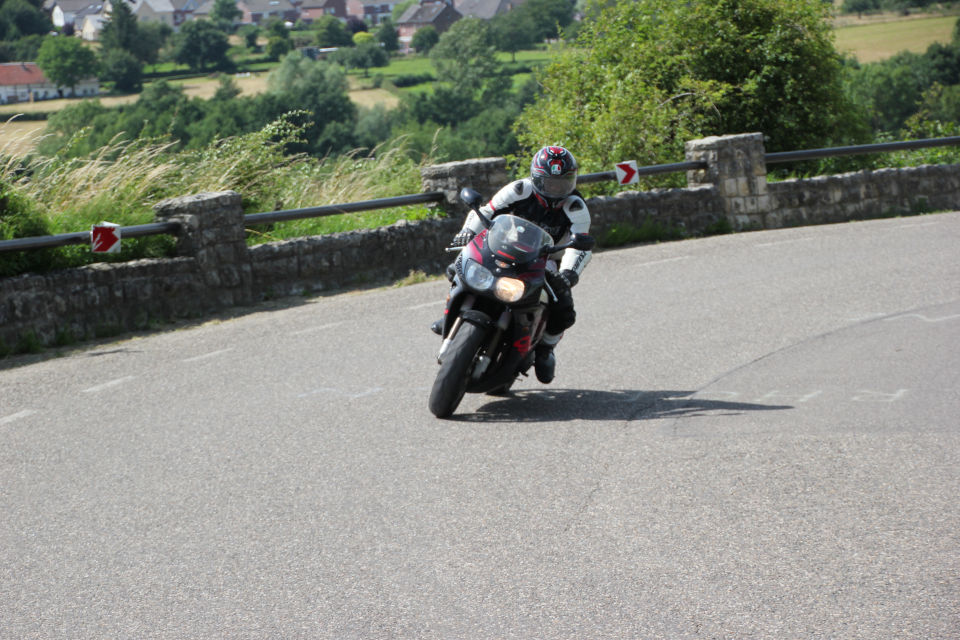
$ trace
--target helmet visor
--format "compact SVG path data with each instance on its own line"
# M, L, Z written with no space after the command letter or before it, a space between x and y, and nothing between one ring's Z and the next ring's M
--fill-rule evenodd
M540 176L537 180L540 192L545 196L551 198L559 198L568 196L574 191L576 183L576 173L571 173L563 176Z

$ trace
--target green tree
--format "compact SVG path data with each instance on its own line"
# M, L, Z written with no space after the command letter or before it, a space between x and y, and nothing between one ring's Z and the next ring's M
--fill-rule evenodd
M512 54L512 60L516 62L516 52L522 50L531 48L538 41L539 31L537 26L530 16L516 9L496 16L490 22L493 40L498 50Z
M173 29L168 24L158 21L149 21L138 24L139 36L139 44L134 54L143 64L156 65L159 59L160 52L168 43L173 33Z
M48 37L43 43L39 50L36 62L47 78L56 85L74 88L79 81L95 76L98 68L96 56L92 50L88 48L77 38L59 36L57 37Z
M13 41L17 40L23 36L48 33L53 30L53 25L45 13L39 8L39 4L34 4L25 0L4 0L0 9L0 40Z
M340 20L330 15L325 15L314 22L314 29L317 33L316 42L319 47L335 47L352 46L353 42L352 35Z
M385 51L389 54L398 50L399 46L399 35L397 30L390 19L386 18L381 23L375 34L377 41L381 43Z
M258 104L261 121L270 121L291 110L302 110L311 114L311 122L304 122L306 143L303 150L313 154L322 155L331 151L340 151L352 142L352 135L356 117L356 109L349 97L347 79L341 66L323 61L313 61L296 52L291 52L268 77L268 91Z
M11 61L28 61L35 60L40 47L45 39L51 36L34 34L19 38L13 45L15 54Z
M528 21L536 27L535 41L538 42L548 38L557 38L561 29L573 21L575 5L567 0L527 0L511 11L506 15L513 15L514 19Z
M502 69L497 59L491 31L487 21L478 18L468 17L456 22L440 36L438 43L431 49L430 56L437 73L437 80L452 84L455 90L467 95L471 95L482 88L486 79L498 75Z
M289 53L292 47L290 39L273 36L271 36L268 41L266 52L268 58L275 61L280 59Z
M138 22L126 0L111 0L111 8L110 17L104 25L101 32L100 41L102 49L106 51L117 49L125 50L135 55L139 48L140 36Z
M232 26L236 22L243 16L243 13L237 6L236 0L215 0L210 15L211 19L217 22Z
M374 43L375 39L374 35L366 31L361 31L353 34L352 38L354 46L359 46L363 44L367 44Z
M829 7L819 0L693 0L665 5L655 0L618 0L615 4L592 10L599 17L583 25L576 47L563 54L547 70L543 78L544 91L536 103L527 108L517 124L520 141L528 150L557 140L573 148L588 169L605 169L626 157L648 164L681 158L684 141L705 135L762 131L768 139L767 150L800 149L863 140L868 134L865 123L843 90L841 61L834 47L828 19Z
M128 51L121 49L113 49L104 52L102 63L102 80L114 82L115 88L120 91L131 93L139 92L142 88L142 70L141 63Z
M431 25L427 25L418 29L411 38L411 45L417 53L426 54L439 42L439 34L435 28Z
M247 24L240 27L238 31L239 35L244 41L245 46L253 52L257 49L260 30L256 25L251 25Z
M227 36L208 21L188 21L182 25L180 31L177 35L174 56L176 62L187 65L193 70L204 70L211 66L222 68L229 66L230 62L226 55L229 48Z

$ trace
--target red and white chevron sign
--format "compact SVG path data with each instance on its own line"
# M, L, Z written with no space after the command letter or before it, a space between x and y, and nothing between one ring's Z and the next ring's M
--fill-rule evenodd
M615 164L617 179L619 184L624 185L638 183L639 178L636 161L627 161Z
M119 253L121 249L121 233L119 225L107 222L103 222L97 225L93 225L91 231L91 239L92 251L96 253Z

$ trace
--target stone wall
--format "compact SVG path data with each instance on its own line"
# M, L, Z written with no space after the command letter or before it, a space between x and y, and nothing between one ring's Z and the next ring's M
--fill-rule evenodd
M246 247L240 194L233 192L194 195L164 201L155 207L157 220L180 222L176 258L95 265L53 273L0 279L0 355L38 345L51 345L151 327L159 322L205 314L270 298L394 281L416 270L439 274L450 258L443 250L467 214L455 197L461 188L469 185L488 198L509 179L504 158L486 158L427 167L422 172L423 192L442 191L447 197L438 207L445 216L396 224L379 229L304 238ZM960 165L889 169L769 183L761 134L746 134L694 140L686 145L686 160L706 162L706 168L687 172L688 188L626 192L587 200L593 220L592 233L601 238L618 229L638 229L649 223L692 237L722 226L743 230L814 224L960 208Z

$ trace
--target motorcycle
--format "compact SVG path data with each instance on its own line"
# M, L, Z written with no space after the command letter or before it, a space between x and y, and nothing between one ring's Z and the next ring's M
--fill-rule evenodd
M473 189L465 188L460 193L460 199L477 214L485 227L464 247L449 247L447 251L459 251L442 324L442 343L437 359L440 368L430 393L429 410L438 418L448 418L456 409L466 393L504 394L534 363L535 349L545 332L549 301L557 298L546 279L550 255L570 247L584 251L590 251L596 242L588 234L573 234L567 242L555 245L547 232L532 222L509 214L502 214L489 219L480 212L481 195Z

